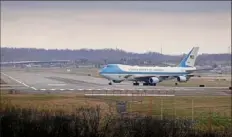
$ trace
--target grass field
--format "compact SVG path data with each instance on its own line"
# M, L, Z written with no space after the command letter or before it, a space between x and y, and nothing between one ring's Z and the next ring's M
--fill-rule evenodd
M163 115L170 115L178 117L191 117L192 115L192 110L194 111L193 116L195 117L202 116L203 113L207 114L211 112L213 113L213 112L218 114L222 116L231 117L231 97L229 96L223 96L219 97L215 96L208 96L200 97L202 96L188 97L181 97L175 96L177 97L97 97L104 100L123 101L127 100L126 101L130 102L128 106L128 110L131 112L135 112L156 116L160 116L162 110Z
M177 97L179 96L171 97L86 97L82 95L73 93L67 94L8 94L7 91L1 91L1 97L2 109L6 105L12 105L18 108L31 108L39 110L46 110L51 112L62 111L68 113L75 112L79 108L84 107L88 108L93 107L100 106L101 114L117 114L116 109L116 101L127 101L127 112L131 113L135 113L139 115L147 115L155 117L159 119L168 118L174 119L179 118L198 120L203 125L207 125L208 117L213 117L214 126L231 125L231 96L208 96L200 97L202 96L188 97Z
M67 94L8 94L8 90L1 90L1 101L2 107L9 104L20 108L32 108L40 110L58 111L59 110L63 111L66 113L75 112L76 108L87 107L93 107L100 106L102 114L111 113L116 115L116 101L127 101L127 111L132 113L136 113L140 115L148 115L159 118L165 118L163 117L173 118L187 118L195 120L200 120L202 123L207 124L207 120L209 116L214 116L215 124L217 126L228 124L228 122L231 123L231 96L211 96L179 97L178 96L172 97L86 97L82 95L73 93ZM1 83L5 83L5 82L1 80Z
M2 102L10 102L15 105L22 107L31 107L47 109L62 109L69 112L76 108L83 106L86 107L91 106L95 106L99 105L107 113L110 109L114 111L116 107L115 104L116 101L128 101L128 108L127 106L129 112L137 112L143 114L147 114L156 116L160 116L162 110L163 115L170 115L178 117L192 117L192 109L194 112L194 117L200 116L204 113L208 114L210 111L215 112L222 116L231 117L231 96L208 96L200 97L202 96L188 97L177 97L179 96L173 97L85 97L80 95L74 94L12 94L2 93Z
M59 110L64 111L68 113L70 112L74 112L77 108L84 107L93 107L100 106L103 113L108 111L108 107L107 102L94 99L87 99L82 96L77 96L74 94L7 94L6 92L2 92L2 97L1 102L2 100L3 104L10 104L18 107L25 108L33 108L37 109L50 110L54 111Z
M211 135L218 133L218 136L230 136L231 120L231 97L227 96L215 97L217 96L191 97L133 97L86 97L82 95L73 93L65 94L24 94L19 92L19 94L8 94L9 90L1 90L1 104L0 111L3 115L2 119L4 120L3 125L4 129L0 131L9 131L0 134L7 136L17 136L25 134L29 134L33 136L45 136L51 134L62 133L63 136L67 136L67 125L72 125L69 133L73 133L73 135L77 136L85 131L88 136L90 132L95 133L97 137L98 133L103 133L108 136L114 133L121 137L127 133L132 133L128 136L145 136L137 134L141 133L147 133L147 131L152 131L157 130L162 135L166 134L183 133L180 135L176 134L176 136L180 136L184 134L188 136L194 136L187 134L188 131L192 131L196 129L200 129L200 131L219 131ZM70 115L64 116L60 111L68 113L80 111L76 109L84 107L88 108L100 106L101 112L101 119L110 116L115 116L116 112L116 101L128 101L127 108L128 112L137 113L140 115L148 115L159 118L193 118L193 120L197 120L197 123L189 130L178 130L173 131L172 124L168 123L171 120L160 122L154 122L158 119L145 119L139 122L140 119L133 119L128 121L128 119L118 119L113 123L109 123L109 129L113 129L114 132L110 132L102 125L104 130L100 130L100 132L92 132L92 128L91 124L101 123L95 119L90 118L90 120L76 117L77 118L70 119ZM13 109L12 105L16 108L26 108L21 110ZM38 120L41 115L43 120L39 121ZM80 133L77 129L84 129ZM157 132L154 136L160 136ZM49 115L45 112L49 111ZM96 116L91 114L88 116ZM79 121L83 119L83 123ZM76 126L72 126L74 122ZM1 83L5 83L3 80ZM111 115L105 115L107 113ZM49 129L52 129L52 133ZM120 131L121 134L117 133ZM138 132L133 132L138 130Z

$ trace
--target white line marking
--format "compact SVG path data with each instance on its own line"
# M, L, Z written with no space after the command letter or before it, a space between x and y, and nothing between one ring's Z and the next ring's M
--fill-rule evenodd
M29 87L31 86L29 86L24 83L22 83L24 86Z
M29 87L35 90L38 90L34 87Z
M73 89L68 89L71 90L75 90Z
M37 90L33 87L30 87L30 86L14 78L2 72L1 71L2 74L17 82L29 88L31 88L35 90Z
M49 89L53 91L57 89Z
M170 94L85 94L85 96L174 96L176 95Z
M67 84L62 84L56 83L58 84L55 83L53 84L47 84L50 86L65 86Z
M60 89L62 91L66 89Z
M39 90L45 91L47 89L41 89Z

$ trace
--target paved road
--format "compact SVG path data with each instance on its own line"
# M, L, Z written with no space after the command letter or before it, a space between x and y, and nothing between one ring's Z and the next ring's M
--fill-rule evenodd
M1 78L11 86L7 88L7 85L1 86L2 89L13 88L27 91L36 92L43 92L47 91L56 92L62 92L69 91L82 92L84 89L90 92L94 91L100 93L103 91L111 92L116 91L121 92L125 92L129 90L131 92L142 92L146 91L148 93L155 94L161 92L166 94L185 95L229 95L222 91L228 90L228 87L171 87L155 86L157 87L149 86L133 86L131 82L125 82L117 84L108 85L108 80L102 78L98 78L89 76L83 76L75 74L70 74L66 72L61 73L57 71L32 71L25 69L18 70L10 69L2 69Z

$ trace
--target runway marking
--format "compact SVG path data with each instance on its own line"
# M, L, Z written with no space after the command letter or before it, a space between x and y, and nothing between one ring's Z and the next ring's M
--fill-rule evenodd
M24 86L29 87L31 86L29 86L24 83L22 83Z
M134 91L141 92L152 91L156 91L160 92L161 90L162 89L57 89L53 88L55 89L38 89L41 90L50 90L54 91L56 90L65 91L63 90L72 91L76 90L79 91L116 91L114 92L119 91ZM195 89L172 89L174 90L163 89L162 91L164 92L168 92L183 91L191 91ZM35 90L39 90L34 87L29 87ZM199 92L204 90L206 89L198 89Z
M58 84L55 83L53 84L47 84L50 86L65 86L67 84L62 84L56 83Z
M38 90L36 88L32 87L31 87L23 82L16 79L2 72L1 71L2 74L17 82L29 88L31 88L35 90Z
M174 96L176 95L170 94L85 94L85 96Z
M1 71L2 74L17 82L21 84L22 84L22 82L6 74L2 72Z
M31 87L32 89L37 90L35 87Z

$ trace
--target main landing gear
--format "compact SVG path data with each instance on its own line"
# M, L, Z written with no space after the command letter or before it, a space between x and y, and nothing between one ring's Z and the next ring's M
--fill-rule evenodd
M156 83L152 84L148 83L143 83L143 86L156 86Z
M137 82L133 83L133 85L138 86L140 84L136 81Z
M156 86L156 83L152 84L150 85L152 86Z
M149 83L143 83L143 86L156 86L156 83L153 84ZM135 86L139 86L139 83L137 81L132 84ZM111 81L107 84L112 85L112 82Z
M156 86L156 83L152 84L148 83L143 83L143 86ZM134 86L138 86L140 84L138 82L134 82L133 84Z
M143 83L143 86L149 86L149 83Z

